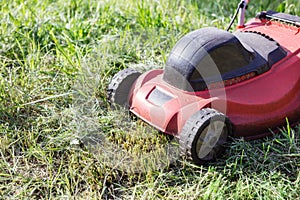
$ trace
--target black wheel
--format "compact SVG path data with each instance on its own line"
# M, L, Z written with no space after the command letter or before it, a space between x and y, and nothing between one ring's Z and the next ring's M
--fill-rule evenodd
M232 125L228 118L223 114L213 109L209 108L206 108L199 111L192 116L186 123L181 131L179 141L181 153L185 156L190 159L197 164L203 164L207 162L215 160L224 150L223 145L226 143L228 136L232 134Z
M112 104L117 104L123 107L128 107L129 105L129 94L131 90L132 86L136 80L141 74L141 73L133 69L129 68L127 68L117 73L112 79L107 89L107 97L108 101Z

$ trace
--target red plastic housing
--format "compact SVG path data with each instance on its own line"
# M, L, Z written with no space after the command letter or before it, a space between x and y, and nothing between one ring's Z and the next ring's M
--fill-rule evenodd
M275 21L267 20L253 19L242 28L236 30L243 32L258 32L266 35L276 40L287 53L287 56L272 66L270 70L259 75L246 78L235 84L225 84L225 86L220 88L216 87L212 89L196 92L187 92L174 87L165 82L162 78L164 70L153 70L145 73L140 76L134 85L130 97L130 110L136 115L163 132L177 136L180 132L185 123L194 113L203 108L207 107L211 107L222 112L228 116L234 126L234 136L249 139L255 139L269 134L278 127L284 125L287 117L292 124L298 122L300 118L300 30L298 27L285 24Z

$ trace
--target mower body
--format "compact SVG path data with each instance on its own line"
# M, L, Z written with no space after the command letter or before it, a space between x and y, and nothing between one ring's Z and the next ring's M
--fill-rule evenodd
M190 33L183 37L175 46L170 54L164 70L160 69L151 70L139 76L133 85L129 97L129 107L131 112L148 123L165 133L178 136L187 120L195 113L201 109L211 107L227 115L234 127L233 136L254 139L270 134L280 126L285 125L287 118L291 124L300 120L300 17L269 11L260 13L257 17L251 20L243 27L239 27L234 34L214 28L204 28Z

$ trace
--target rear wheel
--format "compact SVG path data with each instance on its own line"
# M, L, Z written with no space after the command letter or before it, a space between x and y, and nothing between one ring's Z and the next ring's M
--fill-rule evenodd
M213 109L209 108L206 108L201 110L196 113L187 121L182 130L179 140L181 152L182 154L190 159L197 164L203 164L203 163L215 160L224 150L224 145L227 141L228 135L231 135L232 131L232 125L228 118L223 114Z
M133 69L129 68L127 68L117 73L112 79L107 89L107 97L108 101L112 104L117 104L123 107L127 108L129 105L130 92L133 85L136 80L141 74L141 73Z

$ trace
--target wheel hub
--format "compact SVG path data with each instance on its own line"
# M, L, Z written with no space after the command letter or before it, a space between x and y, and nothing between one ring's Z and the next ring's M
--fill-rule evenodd
M213 122L212 122L203 130L198 139L197 142L196 148L197 154L200 159L207 160L211 159L213 155L215 153L215 148L225 143L226 142L227 132L227 127L225 123L221 121L215 121Z

